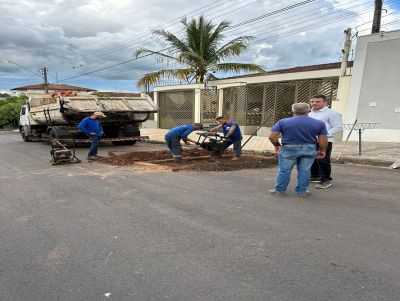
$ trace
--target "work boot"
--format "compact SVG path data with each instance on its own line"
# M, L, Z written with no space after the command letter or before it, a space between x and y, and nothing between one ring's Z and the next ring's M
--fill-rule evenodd
M183 161L181 157L176 157L174 158L176 163L182 163Z

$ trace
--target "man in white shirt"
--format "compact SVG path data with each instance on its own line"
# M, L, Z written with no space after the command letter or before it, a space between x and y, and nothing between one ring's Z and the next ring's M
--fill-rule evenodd
M310 103L312 109L308 116L322 121L325 123L328 133L328 145L325 157L320 159L316 159L313 164L311 168L311 182L319 182L315 187L319 189L324 189L332 186L331 181L331 165L330 158L332 150L332 144L334 140L334 136L338 133L343 131L343 125L342 118L341 114L327 107L328 103L327 96L319 94L312 97Z

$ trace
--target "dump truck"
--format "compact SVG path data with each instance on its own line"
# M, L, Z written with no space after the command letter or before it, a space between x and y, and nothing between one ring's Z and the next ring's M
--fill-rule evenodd
M88 142L87 137L82 133L77 130L77 126L82 119L97 111L103 112L107 117L101 121L104 132L104 136L101 141L110 141L116 145L131 145L142 139L139 128L140 124L148 119L150 114L158 111L157 107L150 97L144 94L139 94L136 96L115 96L93 95L89 94L85 95L79 95L68 93L54 93L52 94L36 94L29 95L25 105L21 108L20 117L20 124L19 128L21 136L24 141L41 141L46 140L50 141L54 139L66 142L73 140L76 142Z

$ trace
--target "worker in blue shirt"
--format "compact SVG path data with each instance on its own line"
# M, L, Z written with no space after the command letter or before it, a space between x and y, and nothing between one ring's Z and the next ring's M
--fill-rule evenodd
M100 141L100 137L104 135L103 129L101 125L100 119L107 118L105 114L101 112L95 112L89 117L87 117L82 120L77 127L80 131L88 136L91 142L91 146L88 155L88 160L95 160L101 157L97 156L97 151Z
M190 144L189 142L196 144L196 141L192 140L188 138L189 134L195 130L199 130L203 129L203 125L199 123L193 123L195 124L190 124L178 126L168 131L166 135L165 134L165 139L166 143L174 158L176 163L181 163L182 161L181 154L182 156L182 149L181 145L180 140L183 140L186 145Z
M239 124L237 122L229 120L229 119L223 116L216 117L216 121L220 124L209 131L215 132L219 131L222 127L224 137L230 139L224 142L224 149L217 153L213 153L210 160L214 161L223 154L223 153L229 146L233 144L235 155L232 160L239 160L241 156L241 146L242 136Z

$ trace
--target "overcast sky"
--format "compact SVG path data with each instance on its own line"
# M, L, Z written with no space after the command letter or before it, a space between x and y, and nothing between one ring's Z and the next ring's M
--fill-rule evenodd
M136 80L146 72L175 67L171 62L168 66L152 57L142 59L84 76L79 75L123 62L132 59L134 51L139 47L147 47L155 50L164 48L159 40L150 33L152 29L164 28L179 35L181 27L178 21L184 16L197 17L201 14L216 23L225 20L235 24L302 2L298 0L277 1L269 0L206 0L202 1L164 0L102 0L0 0L0 90L7 90L14 87L42 82L39 70L45 65L49 70L49 82L61 81L62 83L82 86L102 90L137 91ZM370 34L374 0L315 0L305 5L226 31L227 40L242 35L250 35L254 38L247 53L235 60L241 62L261 64L267 71L291 67L334 62L340 60L345 28L352 27L355 32L355 26L369 22L358 27L359 35ZM386 10L383 14L382 29L386 31L400 29L400 0L388 0L383 3ZM7 63L2 60L7 60L14 63Z

